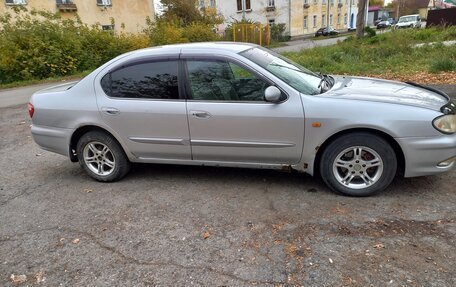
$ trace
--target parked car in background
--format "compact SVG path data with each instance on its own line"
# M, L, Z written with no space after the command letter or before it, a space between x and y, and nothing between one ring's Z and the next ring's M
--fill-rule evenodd
M395 25L396 24L396 20L393 18L388 18L387 20L389 21L391 25Z
M456 165L456 105L442 92L416 84L349 76L324 75L312 72L284 57L260 46L244 43L195 43L148 48L121 55L101 66L79 82L62 85L35 93L28 104L29 112L32 119L31 132L36 143L46 150L67 156L74 162L78 162L92 178L104 182L116 181L125 176L133 162L294 170L320 176L332 190L351 196L366 196L385 189L391 182L399 169L405 177L429 175L449 171Z
M384 20L384 21L379 22L376 27L378 29L383 29L391 27L391 23L388 20Z
M417 14L415 15L411 15L401 16L399 19L399 20L395 26L396 29L407 28L421 28L421 20L419 15Z
M325 28L321 28L315 33L315 37L322 36L338 35L339 33L338 31L331 27L323 27Z

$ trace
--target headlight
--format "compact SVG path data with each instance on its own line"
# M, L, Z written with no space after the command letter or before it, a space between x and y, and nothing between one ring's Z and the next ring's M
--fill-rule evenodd
M433 126L438 130L442 132L447 134L451 134L456 132L456 117L455 113L450 115L445 115L438 117L437 118L433 120Z

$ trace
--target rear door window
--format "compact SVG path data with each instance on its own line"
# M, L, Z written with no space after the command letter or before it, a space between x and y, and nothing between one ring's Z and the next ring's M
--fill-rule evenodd
M163 99L167 100L174 99L179 99L178 82L178 61L162 61L160 62L151 62L139 63L126 66L109 73L104 76L101 81L101 85L104 91L109 97L118 98L131 98L154 99Z

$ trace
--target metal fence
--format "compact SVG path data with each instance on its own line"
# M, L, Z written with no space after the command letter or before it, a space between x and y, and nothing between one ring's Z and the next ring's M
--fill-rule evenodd
M247 24L243 23L241 24L237 23L232 25L233 33L232 31L233 37L233 42L245 42L254 43L260 45L270 45L271 39L271 33L269 25L259 24Z

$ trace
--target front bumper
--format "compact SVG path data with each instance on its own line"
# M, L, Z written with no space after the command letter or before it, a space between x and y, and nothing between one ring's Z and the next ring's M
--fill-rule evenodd
M69 146L71 138L73 131L72 129L59 128L53 127L32 125L31 130L34 141L43 149L69 157Z
M395 138L401 147L405 157L405 177L412 177L436 174L448 171L452 169L456 166L456 162L454 160L451 164L444 166L439 166L440 163L456 156L456 134L451 135L447 135L436 137L428 137L424 138L420 137L399 138Z

